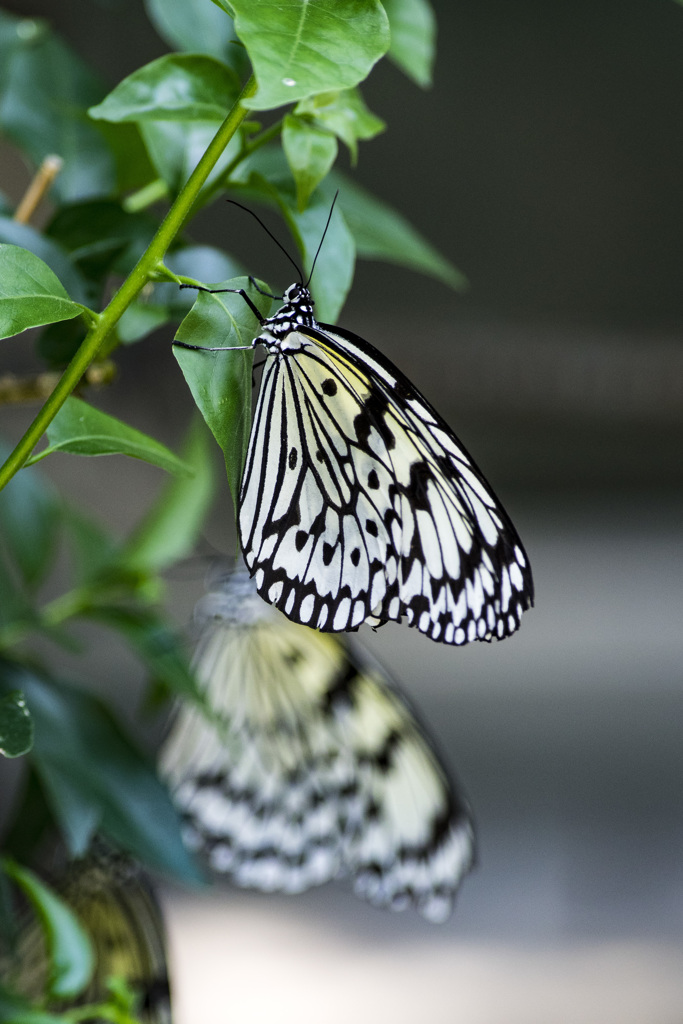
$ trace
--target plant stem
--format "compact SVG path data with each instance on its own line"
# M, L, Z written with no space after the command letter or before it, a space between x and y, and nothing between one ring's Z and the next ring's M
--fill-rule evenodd
M64 402L74 389L123 313L151 277L170 245L192 212L202 187L223 151L248 112L241 101L256 92L256 81L251 75L240 95L172 206L147 249L122 285L88 331L84 340L63 374L55 389L0 470L0 490L23 465Z

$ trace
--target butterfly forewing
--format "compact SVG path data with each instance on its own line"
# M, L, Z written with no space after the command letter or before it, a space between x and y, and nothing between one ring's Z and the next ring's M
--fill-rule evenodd
M519 536L487 482L448 426L416 389L386 358L359 337L328 325L296 324L296 310L285 307L293 325L288 333L263 334L268 356L258 400L241 491L239 520L244 557L257 582L259 593L293 620L327 631L355 630L361 623L404 619L435 640L451 644L506 637L518 628L522 613L534 601L531 574ZM283 319L283 310L269 324Z

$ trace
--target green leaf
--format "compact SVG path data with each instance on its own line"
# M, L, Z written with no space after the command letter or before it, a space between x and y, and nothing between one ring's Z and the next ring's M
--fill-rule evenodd
M236 505L251 423L251 371L253 356L251 351L194 351L175 346L173 351L200 411L224 453L229 485ZM193 308L181 324L175 340L202 347L222 346L226 348L249 345L258 332L260 325L242 297L232 293L216 294L200 292ZM264 316L270 311L271 300L257 292L245 278L237 278L212 287L243 288Z
M112 272L123 274L129 273L151 241L158 227L158 219L146 213L128 213L116 200L100 199L65 205L60 208L46 229L46 233L69 253L70 258L89 279L99 281L106 275Z
M391 42L388 55L411 79L424 88L432 84L432 71L435 57L436 21L433 9L427 0L383 0L383 5L389 19L391 35Z
M62 511L65 530L70 543L76 579L79 584L88 583L95 579L106 569L118 560L119 547L111 536L103 528L100 524L87 516L78 508L69 504L65 504Z
M87 985L92 975L95 964L93 949L87 934L73 912L60 897L40 881L34 873L10 861L4 861L3 865L6 872L21 888L32 904L40 920L47 944L50 967L50 975L48 983L49 994L55 998L65 998L77 996Z
M198 881L199 875L182 842L178 818L167 791L157 778L153 765L132 745L101 700L64 683L41 677L20 666L4 666L5 689L19 688L23 690L35 724L35 743L29 757L39 773L50 806L66 836L72 855L83 855L96 828L118 845L145 863L187 881Z
M304 210L311 195L319 183L328 173L335 161L338 149L336 140L333 135L326 131L321 131L302 118L292 115L287 115L284 120L282 135L283 148L296 183L298 208L300 212Z
M18 567L25 583L31 587L41 582L49 566L54 552L61 508L51 487L35 470L25 469L15 475L0 494L0 527L4 544ZM0 456L5 456L7 452L4 446L0 446Z
M168 0L145 0L145 6L148 16L159 34L173 49L186 52L208 54L221 60L226 60L233 66L230 53L237 48L233 44L236 39L232 19L220 8L203 0L185 0L181 3L168 3Z
M63 1015L50 1013L36 1009L26 1000L6 991L0 985L0 1023L5 1024L65 1024Z
M127 77L100 103L89 110L91 118L113 122L173 120L188 121L222 121L233 104L239 92L240 84L236 74L224 64L209 56L183 54L169 54L146 65Z
M245 196L278 205L302 254L305 268L309 273L319 247L330 211L334 193L329 188L330 176L321 184L308 208L302 214L297 209L294 181L281 149L264 149L252 155L241 170L239 189ZM322 322L335 322L352 283L355 260L354 240L337 203L316 264L316 269L311 282L311 289L316 305L316 316Z
M467 288L467 279L459 271L413 228L403 216L342 175L334 171L325 182L325 190L330 198L335 187L339 188L339 204L356 244L358 256L362 258L383 260L401 265L435 278L457 290Z
M203 421L197 418L193 423L182 453L184 461L194 468L194 477L177 477L170 481L159 498L129 539L122 552L122 557L128 566L141 571L158 572L191 553L196 544L214 493L214 481L209 444L209 436Z
M353 162L357 161L357 141L370 139L385 130L385 123L368 109L359 90L354 88L336 92L322 93L301 101L295 109L295 113L312 118L314 123L338 136L348 148Z
M36 462L50 454L61 452L92 456L122 454L148 462L172 473L191 473L191 468L161 443L134 428L72 396L68 398L47 429L49 445L28 462Z
M219 121L194 123L165 121L147 121L140 124L140 130L151 161L159 175L173 192L177 192L184 185L219 128ZM240 148L240 137L238 132L225 149L207 179L203 191L209 189L221 176L228 165L238 153Z
M279 0L232 0L237 34L247 48L258 83L258 92L244 104L253 109L268 109L291 103L316 93L355 86L368 75L372 67L388 49L390 41L387 16L378 0L321 0L284 4Z
M28 328L77 317L84 310L81 305L72 301L58 278L44 262L32 253L15 245L0 244L0 337L7 337L20 333Z
M0 699L0 753L9 758L20 756L28 752L33 744L33 721L27 708L24 696L21 691L14 691Z
M19 18L0 11L0 121L4 132L37 166L48 154L58 154L64 161L62 169L52 187L52 194L64 201L109 193L114 186L114 166L108 147L95 127L86 119L87 106L99 101L104 91L100 83L77 55L50 32L46 23L37 19Z
M337 204L331 217L325 238L319 253L311 283L311 288L316 304L316 315L321 322L335 323L352 283L355 264L355 243L344 216ZM331 200L319 191L303 213L291 210L285 214L300 242L300 247L303 254L305 272L309 274L324 232L330 212Z
M18 246L31 252L49 266L59 279L73 301L86 304L90 297L87 284L65 250L61 245L30 226L18 223L11 218L1 217L0 222L0 241Z

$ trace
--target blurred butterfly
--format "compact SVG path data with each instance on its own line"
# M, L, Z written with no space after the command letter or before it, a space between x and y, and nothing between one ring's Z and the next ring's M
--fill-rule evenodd
M135 1019L144 1024L171 1024L170 996L165 947L165 932L160 910L150 883L140 868L125 856L106 848L70 864L55 886L58 895L76 915L91 940L95 956L94 971L87 986L74 999L62 1000L53 1008L61 1011L107 1000L111 985L123 982L129 992L133 992ZM32 915L25 918L17 940L12 981L16 991L25 997L42 1004L48 977L52 970L41 926Z
M182 707L162 752L161 765L185 820L188 845L204 854L212 870L230 876L237 885L294 894L341 875L352 876L355 893L379 907L399 909L412 905L433 922L449 916L457 889L473 863L473 829L464 800L450 782L432 746L403 699L379 669L336 638L293 623L261 600L244 567L231 575L223 576L196 607L200 633L194 660L195 673L214 715L212 719L188 704Z
M332 632L355 630L363 621L374 625L402 619L436 641L455 645L510 636L518 627L523 612L533 604L533 582L528 560L514 526L484 477L446 423L406 377L372 345L348 330L315 321L312 297L297 266L301 282L286 289L282 307L265 320L244 290L238 290L262 326L251 347L262 343L267 351L241 485L238 515L242 552L261 596L294 621Z

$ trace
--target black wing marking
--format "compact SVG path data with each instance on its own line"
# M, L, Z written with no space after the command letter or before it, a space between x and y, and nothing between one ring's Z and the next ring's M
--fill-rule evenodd
M527 558L514 526L479 470L444 421L394 365L359 337L325 325L301 328L287 337L288 350L269 355L254 420L240 498L240 526L244 556L263 597L293 619L331 632L403 618L438 642L455 644L506 637L518 628L522 613L533 603L533 584Z

